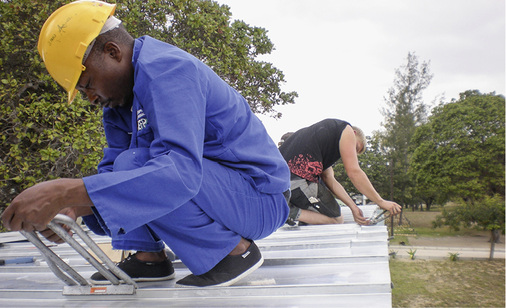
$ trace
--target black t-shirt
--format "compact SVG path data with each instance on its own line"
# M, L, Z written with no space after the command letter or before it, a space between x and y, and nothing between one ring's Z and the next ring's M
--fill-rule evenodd
M323 171L334 164L341 157L339 149L339 142L343 131L350 123L337 119L325 119L308 127L298 130L283 143L279 149L286 161L292 173L305 179L313 182L317 182L319 177Z

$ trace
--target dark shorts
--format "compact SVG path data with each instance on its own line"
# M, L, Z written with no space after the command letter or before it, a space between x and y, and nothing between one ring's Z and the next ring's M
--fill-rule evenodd
M320 213L329 217L337 217L341 216L341 210L339 204L329 189L321 183L311 182L297 176L292 175L291 182L291 190L290 207L294 207L302 209L315 211Z

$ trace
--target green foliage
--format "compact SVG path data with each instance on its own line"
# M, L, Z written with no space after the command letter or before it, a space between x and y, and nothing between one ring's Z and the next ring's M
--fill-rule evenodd
M269 114L278 119L282 115L273 109L278 105L292 104L297 96L296 92L282 92L280 86L285 82L283 73L271 64L256 60L257 56L271 53L274 46L268 37L266 29L258 27L252 27L241 21L230 22L231 13L228 6L219 4L213 1L163 0L151 0L147 1L117 1L118 6L116 14L125 24L130 33L134 36L148 35L172 44L192 54L203 61L244 96L254 113Z
M504 234L505 228L505 200L503 196L495 195L493 196L486 196L481 200L476 201L470 200L466 201L462 200L454 207L443 209L442 215L437 216L435 221L433 223L433 227L440 227L444 225L448 226L452 229L458 231L461 227L470 228L472 227L477 229L490 231L499 230Z
M461 94L460 100L435 107L428 123L417 130L413 138L414 150L410 168L410 173L415 180L416 186L420 194L425 194L442 201L454 198L461 198L473 200L480 200L487 196L498 194L504 196L505 144L505 102L504 97L491 94L481 94L477 91L468 91Z
M493 259L495 243L499 240L499 232L505 233L505 201L504 196L495 195L493 196L486 196L482 199L477 201L471 199L465 200L460 200L456 206L451 208L445 208L442 213L433 223L434 228L443 226L444 225L448 226L452 229L458 231L462 226L466 228L474 228L482 230L489 230L491 235L490 241L491 243L489 260Z
M410 260L415 260L415 256L417 251L417 249L409 249L411 250L407 251Z
M381 136L378 132L374 132L372 137L367 137L368 143L366 152L359 156L359 164L368 176L371 182L379 194L383 196L390 196L390 187L388 162L388 158L385 154L385 150L381 142L382 141Z
M0 161L0 196L1 204L5 205L20 191L40 181L61 177L83 176L93 173L101 156L101 150L105 142L101 129L101 112L93 109L82 101L78 100L70 106L66 103L66 95L54 82L48 74L36 50L39 29L45 20L61 3L53 3L24 1L0 2L0 28L4 38L0 43L0 80L2 84L0 88L0 128L1 132Z
M7 205L21 190L41 181L62 177L81 177L95 173L96 167L102 156L102 148L106 145L101 120L101 110L95 109L78 97L70 106L66 102L66 93L50 78L36 49L40 29L50 14L71 0L40 1L24 0L0 0L0 29L2 36L0 43L0 176L0 207ZM274 109L277 105L292 104L297 94L293 92L286 93L279 90L285 76L271 64L254 60L258 55L270 53L273 47L265 29L250 26L240 21L230 23L230 9L209 0L149 0L145 1L117 1L116 15L123 20L127 28L134 36L149 35L175 45L193 54L205 62L247 98L253 111L278 117L282 116Z
M449 260L454 262L459 260L459 253L453 253L449 252L448 255L449 253Z
M411 151L409 147L411 139L415 131L416 127L424 123L427 116L427 107L422 100L422 93L429 85L433 75L430 72L428 62L419 63L418 59L414 53L409 53L407 57L407 63L396 70L396 77L393 87L389 89L388 96L385 100L387 107L381 112L385 118L383 125L385 130L382 134L382 142L388 161L390 188L390 197L402 205L412 205L417 202L408 173Z
M360 166L368 176L371 182L380 195L395 201L403 205L412 205L420 202L420 198L415 193L408 171L412 150L410 146L411 139L417 127L425 122L427 115L426 106L422 100L421 94L428 86L432 77L429 71L429 64L425 62L420 64L414 52L407 55L407 63L395 71L396 78L393 85L388 92L388 98L385 98L386 106L382 111L385 118L383 125L385 130L381 132L374 132L373 136L368 138L367 151L359 157ZM342 163L338 163L334 168L336 178L352 196L359 193L347 177Z

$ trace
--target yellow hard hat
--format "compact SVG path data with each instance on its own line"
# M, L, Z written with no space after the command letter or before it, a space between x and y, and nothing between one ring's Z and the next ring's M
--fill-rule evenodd
M68 92L68 102L71 103L77 93L76 86L82 72L86 69L82 62L85 53L89 45L99 34L107 19L114 14L116 5L100 1L76 1L63 6L55 11L46 21L43 26L39 36L38 47L38 51L42 58L50 75Z

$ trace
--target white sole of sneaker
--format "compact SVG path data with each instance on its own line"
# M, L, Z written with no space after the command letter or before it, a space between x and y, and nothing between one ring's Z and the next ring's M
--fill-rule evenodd
M234 284L240 280L244 278L260 267L263 264L264 260L262 256L261 256L260 260L254 265L251 267L249 269L238 276L226 282L219 284L213 286L216 286L221 287L233 285Z
M230 286L236 283L240 280L244 278L260 267L263 264L264 260L262 256L261 256L258 262L251 267L247 270L236 277L228 281L219 284L207 286L205 286L205 288L212 287L221 287ZM175 286L179 288L203 288L199 286L197 286L184 285L176 283Z
M175 271L174 273L168 276L161 277L147 278L149 277L143 278L133 278L131 279L135 282L151 282L158 281L171 280L175 278L176 274ZM110 285L111 283L110 281L106 280L99 280L101 281L95 280L91 280L90 278L91 283L95 285ZM120 283L124 283L124 281L120 279Z

